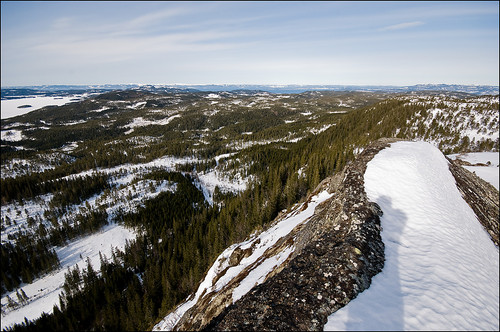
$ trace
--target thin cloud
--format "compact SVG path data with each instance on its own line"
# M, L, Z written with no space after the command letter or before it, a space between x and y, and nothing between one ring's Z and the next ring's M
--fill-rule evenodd
M2 2L2 82L12 79L33 81L32 77L38 77L41 83L58 80L165 80L191 82L234 81L325 82L332 81L345 83L368 82L372 78L380 83L396 83L413 77L421 81L465 81L459 77L482 77L498 82L498 60L498 4L463 2L420 3L416 2L368 2L362 6L354 3L320 2L283 4L279 2L187 2L143 3L85 2L80 12L60 3L45 15L36 15L35 11L25 11L13 2ZM475 46L468 49L462 48L464 43ZM115 13L114 6L121 7ZM383 76L388 82L380 81ZM45 9L45 3L38 4ZM464 68L470 68L471 75Z
M166 10L159 11L141 15L137 17L126 23L129 27L133 27L135 28L143 26L147 26L161 22L167 19L172 18L191 13L192 11L187 10L184 8L180 7L178 8L170 8Z
M420 21L414 21L412 22L408 22L392 25L381 28L379 31L390 31L406 29L411 28L418 26L420 26L424 24L424 22Z
M156 54L163 54L185 52L185 53L219 51L242 48L245 44L245 41L235 42L229 42L227 39L235 36L234 32L210 31L202 31L166 34L155 36L142 37L132 36L116 38L105 35L91 38L86 38L83 36L69 36L55 40L44 40L37 43L30 47L30 52L51 57L58 55L67 59L76 60L89 63L95 63L116 62L126 60L141 59L145 56L152 56Z
M72 17L61 17L53 21L51 27L58 30L67 29L73 24L74 20L74 18Z

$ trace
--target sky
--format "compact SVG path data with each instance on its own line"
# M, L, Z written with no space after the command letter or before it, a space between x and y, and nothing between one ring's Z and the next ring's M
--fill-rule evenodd
M260 1L254 2L232 1L165 1L109 1L43 2L1 1L1 86L64 84L103 84L126 83L161 84L306 84L375 85L458 84L499 85L499 1L398 2L322 1Z

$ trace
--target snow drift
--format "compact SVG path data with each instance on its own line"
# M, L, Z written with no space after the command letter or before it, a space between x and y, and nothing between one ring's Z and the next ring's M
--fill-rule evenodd
M430 144L422 142L397 142L378 153L368 165L365 174L365 188L369 199L377 203L384 213L381 219L383 230L381 234L385 245L386 265L379 275L375 276L369 289L362 293L345 307L330 316L324 330L499 330L499 252L456 187L455 181L448 168L448 163L440 151Z

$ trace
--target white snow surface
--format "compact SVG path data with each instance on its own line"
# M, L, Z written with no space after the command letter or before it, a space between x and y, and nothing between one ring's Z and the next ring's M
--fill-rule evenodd
M51 314L54 305L59 305L59 295L62 291L62 287L64 283L64 275L67 271L68 267L73 268L77 264L81 270L87 266L85 260L89 257L91 263L96 271L100 271L100 264L99 251L109 259L112 255L112 247L120 249L123 249L127 240L135 239L136 235L135 232L117 224L110 224L102 228L100 232L73 241L63 247L55 248L61 264L61 268L41 278L37 279L32 284L23 284L18 287L23 289L29 298L28 304L11 311L7 311L1 318L1 326L2 330L16 323L22 323L25 317L31 320L38 318L44 312ZM17 301L16 290L2 297L2 307L7 304L7 295Z
M372 279L372 285L347 305L330 316L323 330L499 330L499 252L457 189L455 181L448 168L448 162L437 148L426 142L397 142L377 154L368 164L364 179L368 199L379 204L384 214L381 219L383 229L381 234L385 247L385 265L382 271Z
M225 286L246 268L252 266L248 274L233 291L232 295L233 303L242 297L255 286L263 282L268 274L276 267L283 263L293 251L294 247L289 247L274 256L263 259L265 251L272 247L280 239L288 234L298 225L308 221L313 214L317 205L332 197L326 190L312 197L305 210L301 211L302 205L296 207L287 215L267 230L259 234L254 235L248 240L241 243L233 244L221 253L207 273L195 294L189 297L173 311L169 314L153 328L154 331L167 330L172 330L185 312L195 305L202 295L220 291ZM244 250L252 247L254 248L251 255L242 259L239 264L229 267L229 258L236 248ZM225 274L217 279L220 273L225 270Z
M41 96L22 98L1 100L1 119L5 119L20 115L51 105L59 106L75 101L74 99L80 99L84 96L76 96L54 97L47 97ZM30 107L22 108L17 108L24 105L30 105Z
M1 130L1 139L6 141L15 142L20 141L24 139L26 139L27 138L23 135L21 130L13 129L11 130Z

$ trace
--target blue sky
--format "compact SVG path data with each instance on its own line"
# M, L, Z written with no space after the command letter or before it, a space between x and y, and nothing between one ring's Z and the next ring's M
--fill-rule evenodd
M1 6L1 86L56 84L102 84L107 83L184 84L304 84L407 85L431 83L499 85L499 1L443 2L367 2L309 1L245 2L173 1L47 2L2 1Z

